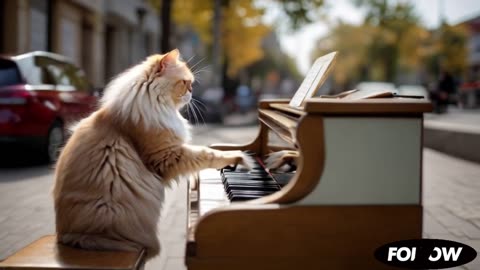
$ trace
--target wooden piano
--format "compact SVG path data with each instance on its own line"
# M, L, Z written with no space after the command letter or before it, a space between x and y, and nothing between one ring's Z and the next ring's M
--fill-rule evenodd
M300 155L296 171L282 175L268 175L269 188L275 187L272 181L277 182L278 191L260 192L254 188L252 193L243 193L251 184L241 185L242 172L234 176L230 187L218 170L204 170L199 175L199 186L190 190L186 266L191 269L390 269L373 257L375 249L389 242L422 237L422 137L423 113L433 110L431 104L424 99L386 98L351 100L311 98L306 101L301 109L288 107L288 100L273 100L260 102L259 111L260 129L257 138L251 143L244 145L211 145L215 149L252 151L260 158L271 152L286 149L296 149ZM241 188L238 194L247 194L247 200L238 202L232 190L238 182ZM284 141L283 145L274 144L273 134ZM246 181L253 176L247 170L244 174Z

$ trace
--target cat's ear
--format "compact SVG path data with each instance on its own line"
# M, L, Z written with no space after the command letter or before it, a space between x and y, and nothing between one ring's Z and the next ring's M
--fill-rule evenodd
M179 53L178 49L175 49L169 52L165 55L164 56L162 60L162 64L166 66L171 65L175 65L179 59Z
M155 56L155 61L153 67L153 73L158 74L162 73L168 65L175 65L179 58L179 53L178 49L175 49L167 53L160 59L156 58Z

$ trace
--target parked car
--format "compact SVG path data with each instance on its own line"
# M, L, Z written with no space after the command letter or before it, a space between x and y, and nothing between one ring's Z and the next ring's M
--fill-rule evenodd
M95 108L97 101L97 97L93 89L86 79L84 72L63 56L46 52L33 52L11 57L0 57L0 143L23 145L37 150L47 161L55 161L59 149L64 142L66 134L65 130L71 123L89 115Z

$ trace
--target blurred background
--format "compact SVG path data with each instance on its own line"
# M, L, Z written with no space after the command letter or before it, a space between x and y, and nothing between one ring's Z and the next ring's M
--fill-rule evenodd
M68 126L91 113L109 80L116 75L154 53L163 53L178 47L183 57L197 74L194 88L195 108L183 113L194 125L194 142L204 144L220 142L247 142L256 135L257 100L268 98L290 98L297 89L314 59L332 51L339 51L333 73L317 94L333 94L352 89L370 89L391 90L400 94L420 95L431 100L435 108L433 113L425 115L424 149L425 213L425 236L461 241L480 249L480 111L480 2L475 0L192 0L0 0L0 259L42 235L53 232L53 212L49 191L53 178L50 164L65 140ZM176 254L161 262L164 268L169 269L175 265L181 268L184 244L180 239L181 245L172 247ZM480 269L478 264L467 269Z
M343 0L339 1L309 0L220 0L202 1L180 0L1 0L0 5L0 54L12 56L34 51L47 51L63 55L85 72L85 76L92 88L101 92L107 82L114 76L153 53L165 52L173 48L179 48L183 56L199 73L195 94L200 101L221 106L215 112L209 105L203 115L206 121L219 122L232 113L246 113L254 109L257 99L266 98L291 97L315 58L334 50L339 51L339 60L330 79L318 94L335 93L354 88L361 82L387 82L381 87L390 87L403 92L414 92L427 95L440 103L449 103L460 107L473 108L478 105L478 89L480 54L480 9L477 1L425 1ZM448 96L437 94L440 82L444 82Z
M340 52L333 73L317 94L334 94L355 88L389 90L402 94L423 96L431 100L434 105L437 119L452 119L448 115L480 121L477 115L480 97L480 4L474 0L425 0L421 1L393 0L210 0L203 1L181 0L1 0L0 8L0 142L14 143L32 148L45 160L52 161L65 138L65 129L73 122L86 116L94 109L107 83L116 75L154 53L163 53L179 47L183 58L196 73L194 92L195 103L183 114L194 124L214 123L228 125L246 125L256 123L256 105L259 100L269 98L290 98L297 89L313 61L318 57L332 51Z

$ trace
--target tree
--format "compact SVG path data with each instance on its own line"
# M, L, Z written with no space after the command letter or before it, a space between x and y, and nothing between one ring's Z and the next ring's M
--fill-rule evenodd
M333 51L338 51L339 55L339 61L337 61L333 70L333 77L339 89L344 90L349 88L355 82L367 79L367 69L372 67L371 62L367 55L374 37L377 33L375 28L367 25L362 25L358 26L344 23L340 21L332 30L331 34L327 37L321 39L312 54L313 59Z
M467 66L468 52L467 46L468 36L468 30L465 25L459 25L453 26L446 24L442 24L440 30L439 37L437 42L438 46L438 51L437 51L439 62L439 66L443 69L449 71L458 76L463 75L466 70Z
M161 31L160 50L165 53L171 50L171 41L170 43L171 38L172 22L171 18L172 6L172 0L149 0L150 4L154 7L157 12L158 16L158 20Z
M223 70L231 77L237 76L238 72L262 58L264 54L261 45L263 38L271 31L269 26L265 25L262 21L264 9L259 1L251 0L207 0L203 1L185 0L150 0L162 13L171 12L171 18L167 16L161 18L163 28L168 28L163 35L167 35L172 21L176 25L187 26L194 30L198 33L203 42L212 48L213 75L219 75L219 63L222 62L224 66ZM279 6L283 14L282 20L288 23L289 29L296 29L302 25L318 19L316 12L323 4L323 0L270 0L268 1ZM167 48L169 44L168 37L162 37L162 48ZM214 87L217 81L214 77L211 81ZM166 6L166 1L172 5Z
M170 39L171 33L171 29L172 25L171 20L172 0L162 0L161 13L161 28L162 32L161 43L161 51L166 52L170 51L171 49Z
M261 18L263 11L254 7L252 0L237 0L231 2L224 11L224 21L222 35L222 43L224 44L225 54L229 64L227 70L228 76L234 76L238 71L263 57L263 51L261 47L261 43L264 37L270 32L270 28L262 23Z
M394 81L400 64L398 61L404 56L400 53L408 54L412 51L406 50L402 50L400 46L410 43L412 35L419 31L419 20L417 15L415 14L413 5L409 2L405 2L399 1L392 5L389 5L386 0L354 0L359 7L363 7L367 9L367 13L364 21L364 25L375 27L376 30L372 37L375 41L371 46L369 52L369 57L376 60L381 67L381 73L376 75L381 79L389 81ZM415 52L417 48L410 48ZM414 55L409 55L409 57L414 57Z
M306 24L318 21L320 15L317 11L324 5L324 0L276 0L281 6L283 13L287 16L283 16L283 19L287 18L289 28L292 30L295 30Z
M239 70L246 67L261 58L263 54L261 47L261 41L270 30L267 26L262 23L261 18L263 14L263 10L254 6L253 0L231 0L222 2L221 35L221 42L223 49L224 62L228 63L227 71L230 76L235 76ZM214 45L212 32L212 20L214 9L213 1L202 1L178 0L174 2L173 17L175 22L182 25L187 25L193 28L200 36L205 43L211 46Z

